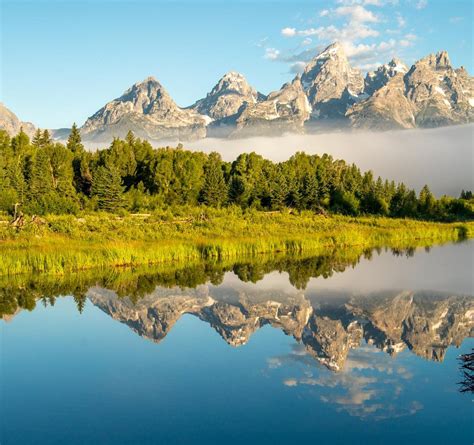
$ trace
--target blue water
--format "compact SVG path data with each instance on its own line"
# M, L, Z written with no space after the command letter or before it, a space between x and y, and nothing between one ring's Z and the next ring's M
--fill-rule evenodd
M460 348L449 347L442 361L438 362L421 357L406 347L394 357L362 340L359 346L350 350L342 371L334 372L310 355L301 342L277 328L267 325L255 331L246 344L236 347L227 344L208 323L190 314L182 315L163 340L157 343L141 336L88 301L82 314L78 312L72 297L57 298L54 306L37 305L33 311L21 311L9 322L0 321L1 347L1 445L52 444L285 444L294 443L343 444L471 444L474 438L472 394L459 393L457 383L460 379L457 356L474 348L474 338L464 338Z

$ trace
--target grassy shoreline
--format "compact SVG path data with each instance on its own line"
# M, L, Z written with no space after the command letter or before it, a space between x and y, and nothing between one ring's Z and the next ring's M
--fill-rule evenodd
M394 219L378 217L365 217L323 216L308 212L300 213L243 211L236 208L216 210L190 207L181 209L173 214L131 215L119 216L108 214L87 214L80 217L51 215L33 223L27 218L24 228L18 230L8 225L6 219L0 220L0 275L11 275L27 273L47 273L60 274L99 267L138 266L168 263L184 263L190 261L236 259L274 253L303 254L321 254L332 249L356 248L360 250L379 247L404 248L436 244L474 237L474 222L440 223L403 219Z

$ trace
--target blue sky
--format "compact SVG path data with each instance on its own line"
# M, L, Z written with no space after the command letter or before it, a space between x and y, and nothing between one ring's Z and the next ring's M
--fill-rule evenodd
M472 34L473 30L473 9L471 0L456 1L424 0L241 1L140 1L104 0L88 1L54 0L17 1L1 0L1 64L0 99L23 120L31 121L41 127L56 128L70 126L74 121L81 125L86 119L107 102L119 96L132 84L152 75L161 82L180 106L187 106L206 94L225 72L235 70L244 74L252 85L264 93L278 88L293 77L305 61L326 45L337 39L343 43L353 64L366 71L396 55L409 64L431 52L446 48L455 67L463 65L473 74Z

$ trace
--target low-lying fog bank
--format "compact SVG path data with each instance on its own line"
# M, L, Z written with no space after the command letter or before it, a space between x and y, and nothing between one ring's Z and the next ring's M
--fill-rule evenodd
M386 178L404 182L411 187L419 190L424 184L428 184L436 195L449 194L457 197L462 189L474 190L474 149L473 144L474 124L427 130L409 130L381 132L344 132L308 135L290 135L279 137L258 137L246 139L205 139L183 144L187 148L205 151L218 151L226 161L234 160L240 153L254 151L267 158L277 161L287 160L295 151L304 151L310 154L330 153L334 158L343 159L350 163L355 163L363 170L373 170L375 174Z
M349 131L332 132L308 135L290 135L271 137L257 137L237 139L229 139L209 138L183 143L185 149L200 150L205 152L218 151L226 161L232 161L241 153L254 151L273 161L284 161L296 152L301 151L311 154L330 153L335 159L343 159L349 163L356 163L363 171L371 170L378 176L403 182L418 191L427 183L437 196L445 194L458 197L462 189L474 191L474 124L433 129L396 130L383 132L357 131ZM85 146L90 150L107 147L108 143L85 142ZM152 142L154 147L176 146L178 141Z

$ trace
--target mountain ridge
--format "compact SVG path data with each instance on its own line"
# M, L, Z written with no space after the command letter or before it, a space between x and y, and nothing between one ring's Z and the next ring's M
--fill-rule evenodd
M151 76L134 84L119 97L110 101L88 118L80 130L85 141L107 142L116 137L124 137L130 129L138 136L151 140L187 141L210 137L243 137L267 134L303 133L334 128L347 128L377 130L420 128L430 128L474 122L474 79L463 67L453 68L447 50L427 55L408 67L400 59L394 58L363 77L359 70L351 66L342 45L335 42L313 57L306 65L302 74L285 83L280 89L264 95L251 86L241 73L231 70L221 77L207 95L188 107L179 107L159 81ZM0 111L0 127L11 133L19 131L20 120L5 106ZM65 134L63 130L52 134L62 139Z

